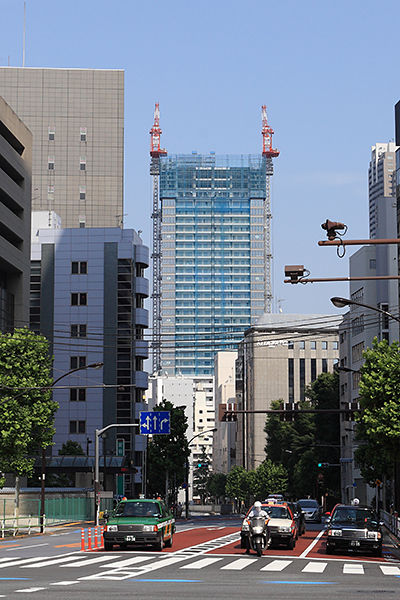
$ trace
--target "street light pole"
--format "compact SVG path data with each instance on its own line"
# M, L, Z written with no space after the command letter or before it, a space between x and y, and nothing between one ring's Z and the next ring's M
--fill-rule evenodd
M43 533L45 526L44 520L45 514L45 450L46 449L42 448L41 471L41 494L40 517L40 532ZM60 380L77 371L84 370L90 368L98 369L103 366L103 362L94 363L73 369L65 373L53 381L50 387L54 388L55 384L59 382Z
M133 424L118 423L114 424L111 424L101 429L95 429L95 478L94 485L95 507L95 525L99 527L99 514L100 500L99 477L99 438L101 434L111 428L118 427L139 427L139 424L135 423ZM106 461L106 457L104 457L104 461Z
M190 518L189 517L189 457L187 457L186 464L186 478L185 501L185 511L186 519ZM217 428L212 428L214 429L209 429L201 432L192 437L188 442L188 447L191 445L192 441L198 437L199 437L208 433L214 432L218 430Z

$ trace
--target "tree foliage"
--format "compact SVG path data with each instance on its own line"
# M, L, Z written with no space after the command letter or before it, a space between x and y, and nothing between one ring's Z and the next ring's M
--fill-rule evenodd
M371 441L377 444L376 449L378 453L383 452L384 456L391 460L399 460L400 456L400 353L399 342L394 341L390 346L385 339L379 343L376 337L373 341L373 347L366 350L363 354L365 361L361 369L361 378L359 386L361 411L359 419L359 432L358 437L363 436L367 441ZM377 462L374 457L373 464Z
M274 464L271 460L267 459L256 468L248 472L242 466L234 466L228 474L226 485L226 495L231 498L234 498L248 505L254 499L265 499L270 493L286 493L288 484L287 472L283 466L279 464Z
M13 334L0 334L0 471L12 473L19 476L32 474L35 455L39 448L45 448L51 444L54 433L54 416L59 404L53 401L50 387L52 382L50 375L52 360L49 354L49 344L45 337L38 335L25 328L15 330Z
M154 406L154 411L170 411L170 434L154 435L148 445L148 493L151 495L165 495L172 496L173 501L176 501L177 488L186 480L186 465L190 452L185 434L187 427L187 419L183 409L175 407L169 400L164 400L159 405Z
M211 473L208 478L206 486L207 493L209 494L214 501L218 503L221 499L223 500L226 495L225 488L226 488L227 476L225 473Z

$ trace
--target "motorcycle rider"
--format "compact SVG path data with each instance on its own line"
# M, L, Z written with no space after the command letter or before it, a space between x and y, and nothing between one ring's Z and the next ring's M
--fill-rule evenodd
M252 509L249 513L247 518L250 519L254 517L264 517L266 520L268 517L268 513L264 510L262 509L262 505L260 501L256 501ZM246 539L246 549L245 554L250 554L250 542L249 535L247 535L245 539Z

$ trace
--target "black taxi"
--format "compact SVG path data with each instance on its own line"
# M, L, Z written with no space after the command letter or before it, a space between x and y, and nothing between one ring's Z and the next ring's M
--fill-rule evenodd
M156 551L162 551L164 547L172 547L175 530L175 520L163 501L147 499L122 500L116 507L110 517L108 517L103 535L104 539L104 547L106 551L112 550L114 545L119 545L123 549L131 545L152 545Z

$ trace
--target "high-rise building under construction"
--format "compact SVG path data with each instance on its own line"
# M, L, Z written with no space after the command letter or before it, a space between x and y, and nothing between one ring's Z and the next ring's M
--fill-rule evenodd
M267 190L267 156L263 155L233 156L202 155L194 153L190 155L159 156L159 196L162 213L162 292L161 359L162 371L171 375L209 375L213 373L215 353L221 350L235 349L244 332L264 311L264 208Z

